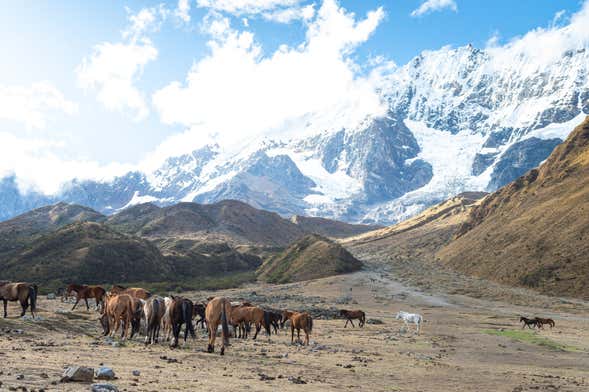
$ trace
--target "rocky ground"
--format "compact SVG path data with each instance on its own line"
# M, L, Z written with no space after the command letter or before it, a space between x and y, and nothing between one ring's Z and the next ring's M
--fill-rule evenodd
M233 339L225 357L205 353L206 343L204 331L198 330L198 338L175 350L163 343L145 348L140 337L128 342L111 341L100 336L96 312L81 309L70 312L71 304L39 298L39 320L17 318L18 310L13 304L9 309L9 319L0 319L0 390L90 391L91 383L60 383L65 367L75 365L96 368L107 366L114 371L116 379L103 381L128 391L209 390L343 390L402 391L589 391L589 304L539 296L533 293L518 291L516 305L504 300L476 298L460 293L444 294L441 287L424 286L419 290L394 280L388 271L375 272L376 265L371 270L348 275L285 285L257 285L216 293L273 307L312 311L316 318L310 346L292 345L285 331L270 337L260 336L257 341ZM365 328L343 328L344 322L332 318L338 308L360 308L365 310L370 321ZM519 314L549 316L556 320L556 328L520 334ZM394 319L395 311L402 310L422 313L426 319L421 336ZM207 298L212 292L185 293L192 299Z

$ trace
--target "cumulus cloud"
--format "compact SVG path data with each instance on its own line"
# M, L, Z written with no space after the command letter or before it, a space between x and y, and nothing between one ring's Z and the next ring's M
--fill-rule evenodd
M563 57L565 52L571 50L585 50L589 45L589 1L585 1L580 11L572 15L568 24L563 26L557 26L553 21L548 28L537 28L532 30L520 37L515 37L502 46L495 45L486 48L493 58L492 66L498 68L514 66L532 72L539 70ZM563 14L557 13L558 19L562 18Z
M207 8L218 11L226 12L237 15L246 14L255 14L274 9L284 7L290 7L298 4L303 0L197 0L197 5L200 7Z
M155 60L158 55L158 51L146 34L159 30L161 23L167 18L169 11L163 6L141 9L137 14L129 14L129 27L122 32L123 42L105 42L95 46L93 54L83 59L81 64L76 69L78 83L83 89L96 90L98 100L109 110L123 112L129 112L136 121L144 119L150 111L143 95L136 85L146 64Z
M75 103L66 99L62 93L58 89L48 82L40 82L27 86L6 86L0 85L0 119L3 119L23 123L27 129L40 129L45 128L47 119L51 112L61 112L70 115L76 113L79 106Z
M274 138L300 136L311 124L315 131L323 129L338 129L358 123L370 115L382 112L383 108L372 79L357 76L358 65L353 62L351 55L356 47L366 41L385 16L382 7L371 11L363 19L357 20L355 15L346 11L334 0L325 0L313 19L309 21L305 42L293 47L282 45L273 53L264 55L252 32L235 30L227 18L220 15L212 16L204 23L204 28L212 37L209 44L212 53L192 66L184 82L173 82L153 94L153 103L163 123L184 125L189 130L166 141L158 151L164 155L187 151L211 137L223 144L234 144L270 135Z
M312 19L315 13L315 4L310 4L303 7L292 7L276 10L269 12L264 12L262 15L264 19L275 22L288 24L296 20L302 20L306 21Z
M175 15L184 22L186 23L190 22L191 18L190 13L190 1L188 0L179 0L178 3L177 7L175 11Z
M65 146L63 143L40 138L31 138L19 137L7 132L0 132L0 178L15 174L19 189L23 194L33 190L48 195L58 194L63 184L74 178L83 179L108 180L113 178L132 169L132 166L117 164L102 165L96 162L64 159Z
M419 7L411 12L411 16L416 17L424 15L428 13L439 11L445 9L449 9L457 13L457 5L455 0L425 0Z

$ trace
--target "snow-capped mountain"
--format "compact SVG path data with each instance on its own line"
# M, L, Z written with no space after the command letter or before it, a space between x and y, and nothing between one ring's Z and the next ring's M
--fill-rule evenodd
M455 49L447 48L423 53L404 66L395 68L382 79L381 96L387 107L386 116L379 118L369 118L360 126L333 131L318 129L312 135L288 140L273 140L270 136L231 152L216 144L211 144L184 155L169 158L156 170L148 172L131 172L110 182L72 181L56 196L19 192L13 177L0 181L0 218L7 218L37 206L58 200L83 204L104 213L111 213L131 205L149 201L164 205L182 201L213 202L225 199L238 199L257 207L288 215L313 215L350 221L381 224L395 222L418 212L428 206L463 191L494 190L541 163L550 153L589 112L589 53L585 47L538 59L523 51L510 53L510 48L479 50L469 45Z

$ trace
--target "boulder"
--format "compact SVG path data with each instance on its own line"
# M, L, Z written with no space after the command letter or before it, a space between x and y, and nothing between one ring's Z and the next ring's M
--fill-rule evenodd
M111 368L102 366L100 368L96 370L95 375L96 379L103 380L111 380L115 379L115 374L113 370Z
M71 366L66 369L62 377L61 382L92 382L94 377L94 369L92 368L80 366Z
M119 390L115 385L106 383L96 383L91 385L91 392L118 392Z

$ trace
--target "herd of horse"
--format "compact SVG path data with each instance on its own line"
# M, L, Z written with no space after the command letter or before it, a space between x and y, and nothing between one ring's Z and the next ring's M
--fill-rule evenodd
M101 286L70 284L62 293L64 300L75 293L75 301L72 312L82 299L90 311L89 299L94 301L95 306L101 315L99 319L105 336L113 336L121 329L121 339L134 338L143 323L145 332L145 344L158 343L161 333L165 341L170 341L172 347L177 347L183 326L185 343L189 336L196 338L193 321L198 316L195 325L208 330L208 352L214 352L216 338L219 331L222 339L220 353L223 355L231 337L247 339L253 327L255 331L253 337L254 341L263 327L268 336L274 331L275 335L290 321L291 343L294 343L294 332L297 331L297 340L301 343L301 330L305 333L304 345L309 345L309 338L313 328L313 318L309 313L286 310L278 310L259 307L247 302L233 302L223 297L209 297L206 302L194 302L187 298L177 296L159 297L142 288L128 288L114 284L108 292ZM31 316L35 317L38 289L37 285L24 282L12 282L0 281L0 298L4 305L4 317L7 318L7 301L18 301L22 309L20 317L25 315L26 310L30 307ZM345 329L349 323L355 328L353 321L357 319L359 327L364 327L366 320L366 314L360 310L340 310L339 315L346 320ZM404 321L405 325L414 324L419 335L424 318L420 315L401 311L396 314L395 319ZM538 317L532 318L520 317L523 327L543 329L543 325L555 326L554 319Z

